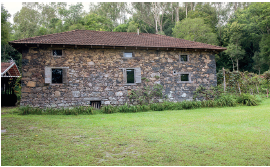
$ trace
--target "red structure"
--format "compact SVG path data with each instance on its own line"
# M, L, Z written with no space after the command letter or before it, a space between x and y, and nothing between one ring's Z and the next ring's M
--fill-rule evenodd
M13 88L16 81L18 77L21 77L20 73L16 64L12 61L8 62L1 62L1 106L12 106L16 104L17 100L17 98L14 92L14 90Z

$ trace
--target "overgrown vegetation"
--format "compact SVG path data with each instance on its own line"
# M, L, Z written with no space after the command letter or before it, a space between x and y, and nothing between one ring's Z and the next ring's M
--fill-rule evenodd
M155 85L151 87L149 86L145 86L147 87L140 88L136 90L131 90L130 94L128 96L131 104L138 104L143 105L147 104L154 103L158 102L158 99L162 99L163 97L163 92L162 94L163 86L160 84L155 84Z
M42 109L37 107L23 106L19 108L19 114L22 115L27 115L31 114L40 115L91 115L97 113L99 112L97 111L96 111L91 107L79 106L79 107L61 108L50 108Z

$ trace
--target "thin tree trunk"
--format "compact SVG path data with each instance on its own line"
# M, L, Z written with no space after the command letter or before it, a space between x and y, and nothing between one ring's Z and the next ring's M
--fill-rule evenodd
M179 20L179 4L177 2L176 13L176 24Z
M267 87L267 97L268 99L269 90Z
M187 17L188 12L187 9L187 2L185 2L186 14L186 19Z
M171 2L172 12L172 22L173 20L173 12L174 14L173 7L173 2Z
M259 76L260 74L260 66L259 68Z
M223 83L224 81L223 85L224 83L224 94L226 91L226 84L225 71L224 67L222 68L223 72L224 79Z
M237 71L239 71L238 62L238 58L237 61Z
M233 64L233 72L235 68L234 67L234 62L232 58L231 59L231 60Z
M258 87L256 82L256 87L258 95L259 93Z
M237 82L238 84L239 92L241 96L241 91L240 87L239 82Z

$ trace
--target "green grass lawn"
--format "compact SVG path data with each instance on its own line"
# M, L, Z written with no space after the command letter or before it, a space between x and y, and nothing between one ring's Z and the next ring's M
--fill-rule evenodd
M7 131L1 134L1 165L21 165L25 166L32 165L38 166L43 165L47 166L52 165L81 165L93 166L102 165L122 165L120 166L131 165L137 166L146 165L180 166L189 165L210 166L214 165L239 166L244 166L248 165L257 166L270 166L270 98L263 101L261 105L249 107L244 106L223 108L207 108L190 110L130 113L103 114L91 115L68 116L64 115L30 115L22 116L16 114L16 108L10 109L2 109L1 124L1 128Z

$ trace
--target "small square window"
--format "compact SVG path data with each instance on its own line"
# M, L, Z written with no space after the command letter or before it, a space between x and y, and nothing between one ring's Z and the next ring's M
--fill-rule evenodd
M53 56L62 56L62 50L53 50Z
M123 57L127 58L131 58L132 56L132 52L125 52L123 56Z
M128 69L126 70L127 76L127 83L135 83L134 74L134 69Z
M52 69L52 83L63 83L63 74L62 69Z
M181 62L185 62L188 61L188 56L186 55L182 55L180 56Z
M181 81L189 81L189 74L181 74Z

